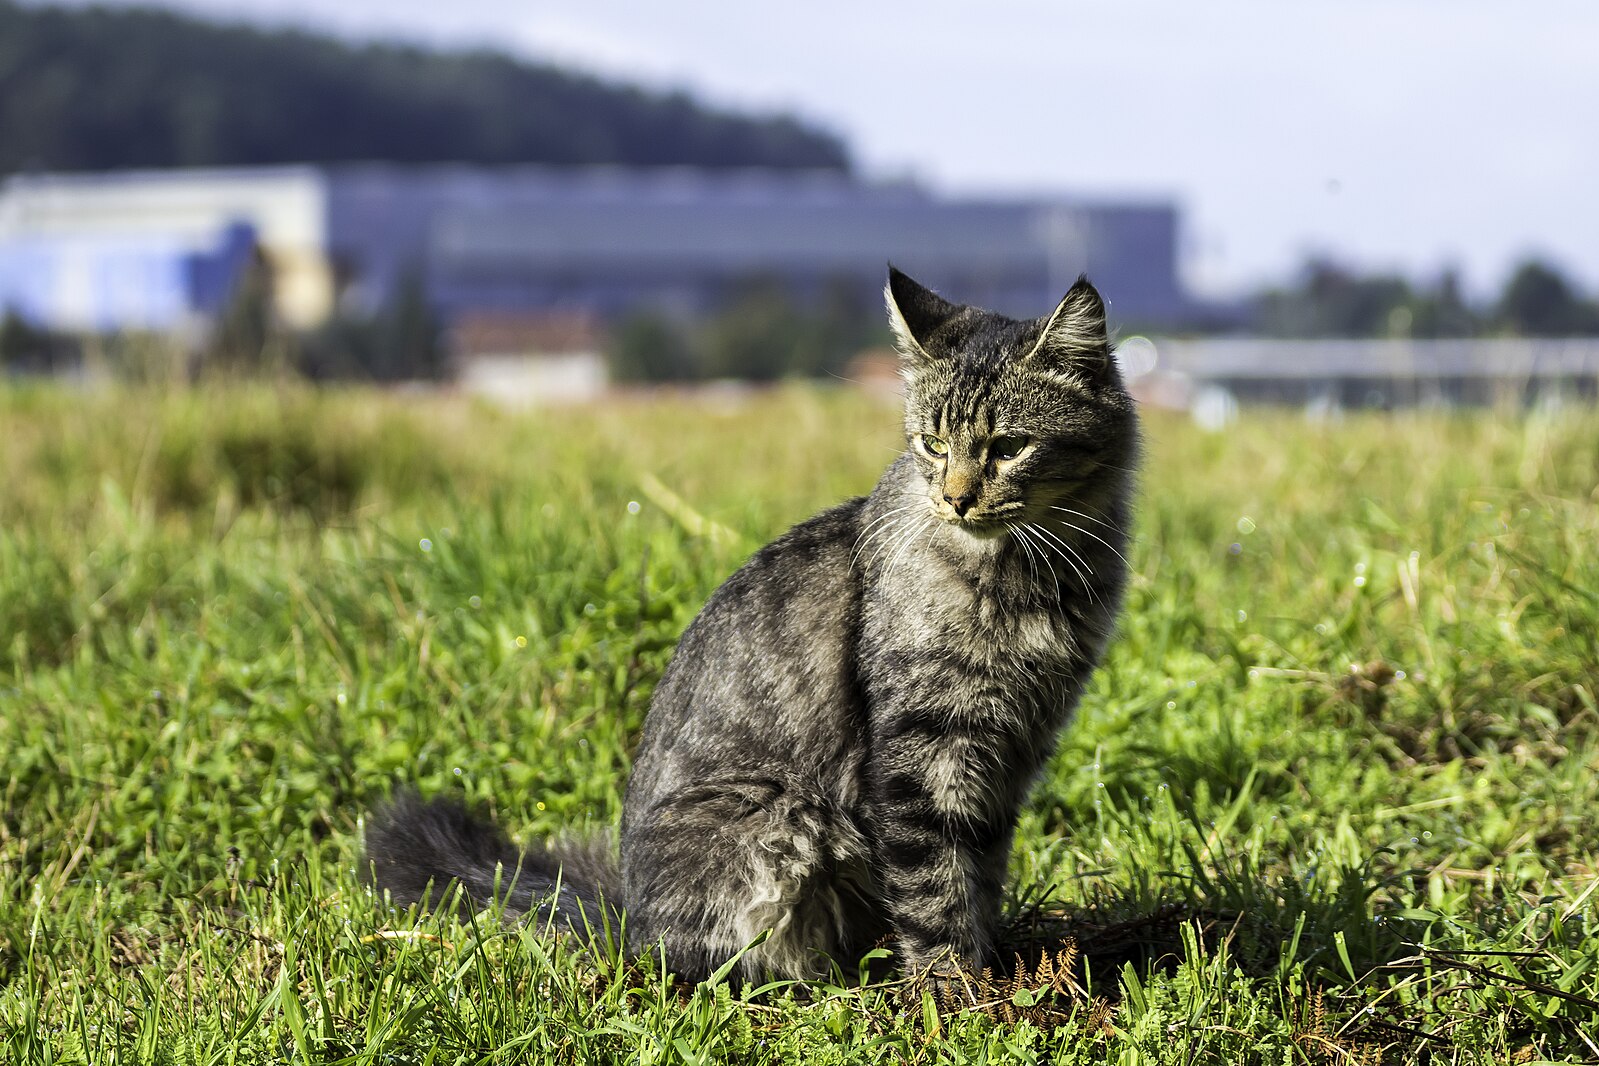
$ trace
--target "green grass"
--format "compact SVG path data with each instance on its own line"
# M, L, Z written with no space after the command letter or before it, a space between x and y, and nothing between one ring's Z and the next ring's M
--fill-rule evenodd
M0 400L0 1061L113 1063L796 1062L1516 1062L1599 1058L1599 705L1599 414L1423 414L1311 424L1292 414L1252 413L1220 435L1152 416L1133 584L1121 634L1023 817L1014 863L1018 946L1071 935L1083 951L1069 982L995 981L981 1010L949 1011L894 984L753 990L677 986L657 965L515 926L387 912L358 881L361 814L399 783L462 794L525 837L612 826L648 697L683 625L746 553L806 514L869 487L896 446L896 412L857 395L791 389L742 401L663 400L513 417L452 399L262 389L90 395L12 387Z

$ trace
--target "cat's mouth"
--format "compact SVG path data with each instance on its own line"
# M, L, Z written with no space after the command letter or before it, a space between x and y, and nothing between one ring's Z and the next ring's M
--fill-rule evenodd
M969 535L982 539L991 539L1002 535L1007 532L1009 525L1003 518L990 514L978 514L969 512L963 516L949 508L940 508L937 516L947 524Z

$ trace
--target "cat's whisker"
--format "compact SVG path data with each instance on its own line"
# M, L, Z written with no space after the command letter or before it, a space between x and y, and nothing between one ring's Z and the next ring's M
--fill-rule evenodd
M1113 552L1124 565L1129 565L1124 555L1118 549L1103 538L1091 531L1082 528L1067 520L1058 518L1054 520L1084 535L1097 541ZM1059 507L1052 507L1051 509L1077 514L1068 509Z
M884 579L891 575L898 564L921 538L920 536L924 531L930 533L937 528L937 521L927 521L921 529L913 527L905 539L905 543L889 561L884 571Z
M1030 559L1036 551L1048 569L1055 587L1057 601L1062 597L1059 576L1042 545L1038 544L1035 549L1035 540L1034 536L1025 524L1019 524L1012 527L1019 535L1018 542L1027 547Z
M1047 505L1052 509L1063 511L1097 524L1113 531L1119 531L1120 527L1116 524L1107 520L1103 512L1097 511L1092 514L1059 505Z
M871 542L881 531L881 525L896 516L915 509L916 505L912 504L891 510L875 519L865 527L857 538L851 558L851 566L857 563L859 559Z
M1032 582L1036 585L1038 581L1038 575L1035 554L1032 547L1023 536L1018 535L1015 542L1027 555ZM1021 533L1013 528L1013 532Z
M1041 523L1031 523L1032 529L1039 535L1060 548L1062 554L1079 563L1092 575L1093 569L1086 558L1058 532Z
M1090 599L1097 602L1098 598L1093 585L1089 579L1093 572L1092 568L1085 559L1057 534L1041 525L1035 523L1029 525L1033 532L1048 542L1052 542L1061 549L1063 559L1077 575Z
M1029 534L1038 546L1046 563L1051 569L1052 573L1055 573L1050 556L1060 554L1052 550L1051 545L1044 535L1045 531L1030 523L1028 527ZM1072 559L1063 555L1062 559L1070 568L1092 600L1098 599L1088 578ZM1059 578L1057 573L1056 578L1058 591L1059 585Z
M876 551L866 567L868 571L875 570L879 562L886 556L892 557L899 545L900 538L913 536L918 528L916 524L917 518L914 514L883 527L884 535Z

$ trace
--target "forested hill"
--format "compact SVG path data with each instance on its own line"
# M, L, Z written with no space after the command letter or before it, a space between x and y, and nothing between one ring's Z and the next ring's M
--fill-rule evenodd
M312 33L216 24L153 9L27 7L0 0L0 174L26 169L93 170L113 168L354 161L749 166L848 168L847 152L839 138L785 116L749 116L706 108L685 95L651 92L488 51L444 52L390 43L357 45Z

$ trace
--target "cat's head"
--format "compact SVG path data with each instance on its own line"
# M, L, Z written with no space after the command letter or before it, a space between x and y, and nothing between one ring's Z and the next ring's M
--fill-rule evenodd
M1124 388L1111 353L1104 302L1086 278L1079 278L1052 312L1036 320L1015 320L983 309L951 303L891 266L885 295L890 323L896 336L906 388L906 432L936 515L978 536L995 536L1017 522L1040 523L1065 513L1051 508L1081 508L1123 488L1138 445L1134 405Z

